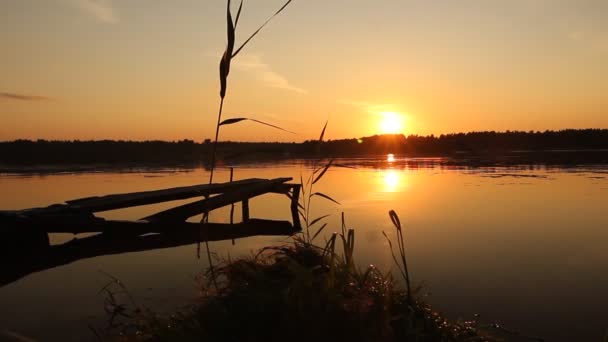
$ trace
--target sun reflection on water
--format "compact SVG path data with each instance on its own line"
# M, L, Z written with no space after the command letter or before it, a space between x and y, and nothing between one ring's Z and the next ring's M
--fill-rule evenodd
M397 192L403 184L402 184L400 172L397 170L389 169L383 171L383 186L384 184L383 191L386 192Z
M395 161L395 157L394 154L390 153L392 154L388 154L387 157L387 162L391 163Z

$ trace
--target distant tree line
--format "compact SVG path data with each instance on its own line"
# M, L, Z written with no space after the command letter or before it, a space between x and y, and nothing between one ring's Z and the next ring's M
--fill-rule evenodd
M528 132L518 131L511 131L501 132L489 131L435 135L424 136L414 135L405 136L401 135L386 135L374 136L358 139L352 139L330 141L323 145L324 150L333 154L352 154L395 153L414 155L445 155L457 153L463 153L482 154L500 152L527 151L574 150L587 150L608 149L608 129L585 129L579 130L569 129L557 131L532 131Z
M492 131L423 136L413 135L379 135L355 139L326 140L320 147L319 142L310 140L302 143L288 143L270 142L266 143L246 142L220 142L218 146L220 161L273 159L321 156L345 157L356 156L365 156L391 153L414 156L447 156L456 154L475 155L487 155L518 151L587 150L608 150L608 129L585 129L579 130L570 129L561 131L528 132L516 131L496 132ZM17 165L36 164L82 164L103 163L107 164L126 163L157 163L162 164L207 162L212 149L209 140L198 143L191 140L173 141L115 141L111 140L81 141L16 140L0 142L0 163Z

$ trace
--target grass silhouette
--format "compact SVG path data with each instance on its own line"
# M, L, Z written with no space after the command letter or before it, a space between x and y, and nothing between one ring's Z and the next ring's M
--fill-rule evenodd
M287 244L265 248L250 257L222 261L213 272L207 271L199 277L201 297L169 318L132 305L127 295L124 303L116 300L116 295L112 294L110 302L117 310L108 310L112 318L112 330L98 335L101 339L131 341L385 341L499 341L487 335L480 335L477 321L450 321L434 310L418 296L420 288L410 289L408 275L405 279L408 285L404 289L392 275L372 265L360 269L355 260L355 230L347 228L343 218L341 233L333 233L322 247L312 243L303 235L296 236ZM397 214L393 210L388 214L395 225L402 264L395 260L402 272L407 275L402 228ZM125 286L117 281L116 292L125 293ZM342 240L342 248L338 248L338 240ZM104 291L111 292L107 285Z
M275 17L283 11L293 0L288 0L256 30L235 50L236 34L236 30L243 8L243 0L241 0L238 9L235 20L233 20L231 9L231 0L227 0L227 9L226 13L227 29L227 41L226 48L220 60L219 69L220 91L220 100L214 142L211 157L211 167L209 181L210 185L213 181L213 178L215 166L217 150L217 145L221 126L232 124L245 120L249 120L276 128L287 131L279 127L258 120L247 118L235 118L222 121L222 116L223 108L228 86L228 77L230 72L231 62L254 37Z

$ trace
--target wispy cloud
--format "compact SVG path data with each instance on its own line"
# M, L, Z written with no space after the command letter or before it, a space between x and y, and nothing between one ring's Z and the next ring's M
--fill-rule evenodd
M98 20L102 22L109 23L114 23L118 21L118 16L112 4L111 0L67 0L82 11L88 14L94 16Z
M604 53L608 52L608 33L599 31L587 30L571 30L566 33L566 37L570 40L587 48Z
M234 62L234 66L245 71L253 73L257 78L268 86L303 94L308 92L306 90L292 85L285 77L272 70L270 66L262 61L261 55L248 54L250 55L239 55Z
M578 30L573 30L568 32L567 32L566 36L567 34L568 39L575 41L580 41L584 38L584 34L582 31Z
M53 100L49 97L36 95L31 95L15 93L5 92L0 92L0 99L16 100L21 101L49 101Z

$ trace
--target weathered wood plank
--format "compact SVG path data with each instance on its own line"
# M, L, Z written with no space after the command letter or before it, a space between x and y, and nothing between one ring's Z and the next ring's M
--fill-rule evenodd
M299 198L301 190L301 185L297 184L298 185L293 185L291 194L291 202L290 206L292 217L294 228L301 230L301 226L299 212Z
M163 211L159 213L140 219L146 221L165 221L182 222L191 217L220 208L224 206L258 196L270 192L276 185L284 183L291 180L293 178L278 178L239 187L233 191L228 192L206 199L194 202Z
M249 200L247 199L242 201L242 222L248 222L250 218L249 204Z
M63 208L66 210L80 210L92 212L98 212L144 205L203 196L207 196L234 190L246 185L266 182L268 180L252 178L227 183L207 184L172 188L150 191L130 193L106 195L107 196L90 197L66 201L69 206Z

